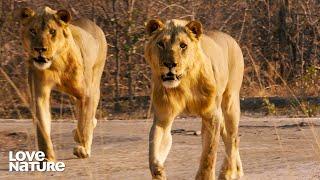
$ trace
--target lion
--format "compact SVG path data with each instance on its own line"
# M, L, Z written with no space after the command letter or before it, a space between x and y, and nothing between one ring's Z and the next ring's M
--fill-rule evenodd
M88 158L91 154L91 149L93 134L93 130L97 123L95 116L100 96L100 82L106 60L107 48L107 44L104 33L96 24L89 20L84 18L72 21L70 12L66 10L54 10L48 7L40 7L35 11L30 8L22 8L19 13L21 25L21 37L23 46L28 55L27 61L28 67L28 79L31 95L31 109L37 134L38 149L44 152L46 160L51 161L55 161L56 159L50 134L51 129L50 100L50 94L53 88L70 95L75 100L76 104L78 122L77 127L73 132L75 141L80 144L74 148L73 154L80 158Z
M243 77L244 65L242 52L239 46L233 38L226 34L218 31L213 31L203 34L202 24L197 21L171 20L164 22L157 19L149 21L146 26L147 38L145 46L145 59L151 67L152 75L152 93L151 98L154 111L154 118L149 137L149 163L151 174L154 179L166 179L164 167L164 163L170 150L172 142L171 130L172 124L176 116L183 112L198 115L202 118L202 151L200 163L196 178L198 180L204 180L215 179L215 167L217 150L219 143L219 137L222 136L226 149L226 157L222 166L219 177L221 179L237 179L244 175L239 152L239 145L238 130L240 115L240 106L239 93L241 86Z

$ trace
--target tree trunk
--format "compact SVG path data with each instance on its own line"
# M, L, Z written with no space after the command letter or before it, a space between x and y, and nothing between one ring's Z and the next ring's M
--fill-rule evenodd
M132 16L135 0L127 0L126 3L128 15L127 25L128 24L126 35L126 50L125 48L127 62L128 72L127 70L128 82L128 89L129 103L129 107L132 107L133 103L133 92L132 73L132 51L133 47L132 38Z
M120 93L119 89L120 79L120 67L119 50L118 43L119 29L117 16L116 11L116 0L113 0L112 3L113 15L114 21L113 23L115 27L114 30L114 36L113 43L115 50L116 69L115 81L116 85L115 92L115 99L114 110L115 112L119 112L121 111L121 107L119 101Z

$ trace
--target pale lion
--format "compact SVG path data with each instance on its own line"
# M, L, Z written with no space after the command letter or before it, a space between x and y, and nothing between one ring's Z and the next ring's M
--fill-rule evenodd
M55 161L55 155L50 135L51 127L50 105L49 103L51 90L55 88L70 95L76 100L77 108L78 124L76 130L73 131L75 141L80 144L74 148L74 154L80 158L90 157L93 134L93 130L97 122L95 115L100 96L100 81L103 71L106 58L107 49L107 45L103 31L95 24L91 21L86 19L79 19L72 22L70 13L66 10L55 11L48 7L40 8L35 11L29 8L23 8L19 13L22 27L21 32L23 46L28 55L28 78L31 94L33 118L36 125L39 150L44 151L48 161Z
M149 36L145 48L145 57L147 61L151 66L153 87L152 92L152 100L154 111L154 121L150 132L149 143L149 161L151 173L154 179L166 179L164 168L164 163L171 147L172 142L171 129L174 118L179 114L184 111L188 113L200 115L202 118L202 138L203 148L199 167L196 178L206 180L215 179L215 166L217 150L220 135L222 136L226 149L226 157L220 173L220 178L225 179L238 179L243 175L243 171L239 151L238 127L240 116L239 92L242 83L244 67L243 56L240 47L233 38L221 32L209 32L205 35L203 32L201 23L197 21L193 21L171 20L164 23L159 20L150 20L147 24L146 29Z

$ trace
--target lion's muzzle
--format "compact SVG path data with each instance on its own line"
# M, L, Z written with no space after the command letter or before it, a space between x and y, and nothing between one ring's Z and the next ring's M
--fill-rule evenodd
M161 76L161 79L164 81L169 81L180 80L182 76L182 74L179 75L175 74L174 75L171 71L166 74Z
M180 82L180 80L182 76L183 75L179 75L172 73L171 71L166 74L161 76L161 78L163 82L162 84L167 88L173 88L178 86Z
M163 81L171 81L176 80L176 75L171 72L167 73L166 75L162 75L161 77Z
M50 59L47 58L42 56L37 56L39 57L32 58L34 66L41 70L42 70L46 69L50 67L52 63Z
M39 57L33 58L33 62L34 60L35 62L40 64L44 64L50 61L49 60L49 59L46 58L42 56L37 56Z

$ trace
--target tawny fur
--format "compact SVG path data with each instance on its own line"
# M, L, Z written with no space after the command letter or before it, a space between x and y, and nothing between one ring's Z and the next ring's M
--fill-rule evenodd
M153 179L166 179L164 168L164 163L172 144L171 128L174 118L182 112L186 112L192 114L196 114L202 117L202 138L203 148L199 167L196 179L208 180L215 179L215 166L217 149L220 135L222 136L226 149L226 157L219 176L222 179L239 179L243 174L242 166L239 151L238 127L240 116L240 112L239 93L242 82L244 65L243 62L243 56L240 48L233 38L226 34L215 31L202 34L202 27L200 23L196 21L171 20L163 23L159 20L150 20L147 25L147 31L149 35L145 48L145 58L150 65L152 70L152 80L153 84L152 95L152 100L154 111L154 121L150 132L149 143L149 160L150 168ZM170 71L180 76L181 79L164 83L161 77ZM177 66L172 68L168 68L163 64L172 62Z
M22 27L21 32L24 49L28 54L28 62L29 74L28 78L31 94L32 110L35 114L34 118L37 129L38 146L40 150L45 152L47 160L52 161L56 160L50 135L51 127L50 102L50 93L53 88L70 95L75 101L77 105L77 109L78 127L73 131L75 141L80 144L74 148L74 154L80 158L90 157L93 132L96 122L95 115L100 96L100 82L106 58L107 49L107 45L103 31L95 24L91 21L86 19L79 19L71 22L71 17L69 12L65 10L56 11L45 6L34 11L28 7L21 10L20 15ZM38 63L36 59L42 59L38 57L43 57L47 63ZM37 50L40 48L45 48L45 50Z

